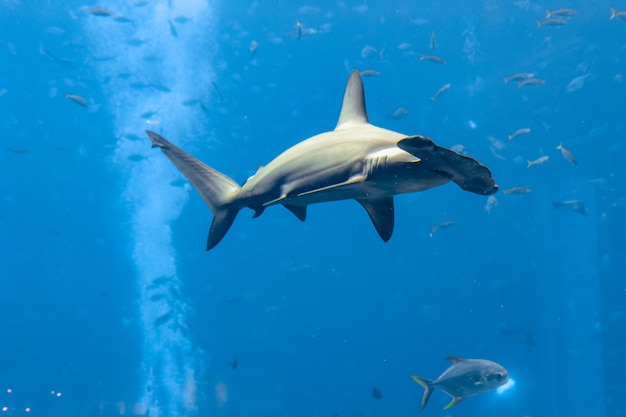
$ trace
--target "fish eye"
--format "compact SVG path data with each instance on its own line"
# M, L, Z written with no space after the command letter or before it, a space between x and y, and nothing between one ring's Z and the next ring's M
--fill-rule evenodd
M497 373L496 374L496 379L501 380L504 378L504 374L500 372L499 372Z

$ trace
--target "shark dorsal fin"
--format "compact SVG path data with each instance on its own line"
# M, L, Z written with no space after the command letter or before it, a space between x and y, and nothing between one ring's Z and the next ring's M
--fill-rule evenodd
M346 85L342 107L336 129L347 123L354 124L364 124L369 123L367 115L364 94L364 89L359 71L353 70Z
M457 363L463 361L464 359L460 357L454 356L449 356L444 359Z

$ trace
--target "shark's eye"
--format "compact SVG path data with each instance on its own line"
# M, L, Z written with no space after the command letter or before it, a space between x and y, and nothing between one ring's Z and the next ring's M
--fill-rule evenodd
M500 381L501 380L504 378L504 374L500 372L499 372L495 374L496 378L496 379Z

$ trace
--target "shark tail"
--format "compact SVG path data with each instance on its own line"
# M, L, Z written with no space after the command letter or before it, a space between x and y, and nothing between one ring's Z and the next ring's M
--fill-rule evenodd
M199 194L212 211L214 216L208 236L206 250L210 250L218 244L230 228L241 207L234 202L240 190L240 186L233 179L210 167L171 143L157 133L150 131L146 131L152 143L152 147L158 147L183 174L188 179Z
M421 402L420 411L423 411L434 389L433 381L416 375L411 375L411 379L425 389Z

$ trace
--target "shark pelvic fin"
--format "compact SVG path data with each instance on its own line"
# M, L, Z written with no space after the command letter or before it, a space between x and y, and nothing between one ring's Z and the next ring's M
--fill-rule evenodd
M394 227L394 204L393 197L388 197L374 200L357 199L358 202L364 207L367 212L379 235L385 243L391 238Z
M304 222L306 219L306 214L307 206L299 206L295 205L283 204L285 208L286 208L296 216L300 221Z
M364 124L369 123L366 109L363 84L359 71L353 70L351 73L345 89L342 107L336 129L347 123L350 124Z
M214 217L210 229L206 250L209 250L219 243L231 226L241 207L232 203L240 191L240 187L233 179L210 167L165 139L160 135L151 131L146 131L152 142L152 147L159 147L168 159L183 173L213 212Z

